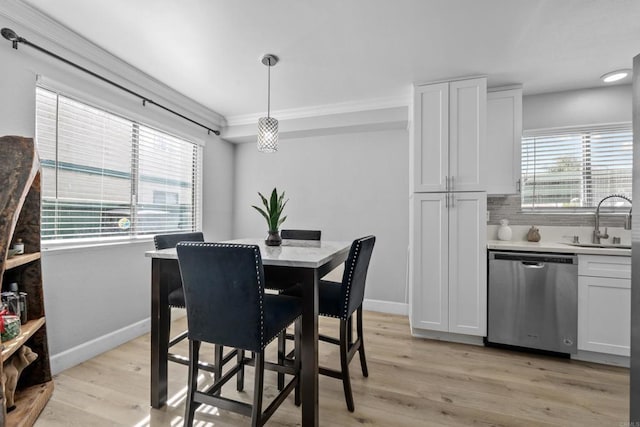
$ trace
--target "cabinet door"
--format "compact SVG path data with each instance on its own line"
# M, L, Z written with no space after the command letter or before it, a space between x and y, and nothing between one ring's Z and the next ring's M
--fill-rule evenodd
M449 83L431 84L415 87L412 145L413 158L412 165L413 185L412 192L430 192L445 191L448 172L449 152Z
M522 109L522 89L504 90L487 93L487 169L486 173L487 179L487 194L517 194L520 190L521 168Z
M631 295L631 279L579 276L578 291L578 349L624 356L630 356L630 333Z
M413 231L411 236L412 258L411 270L412 274L411 299L411 327L416 328L443 331L448 331L448 257L447 244L448 238L447 193L423 193L413 195Z
M485 170L486 164L486 99L487 95L486 88L486 78L473 79L450 82L450 89L449 158L450 191L484 191L486 184Z
M487 280L486 231L486 193L451 193L452 201L449 205L449 331L469 335L486 336L487 302Z

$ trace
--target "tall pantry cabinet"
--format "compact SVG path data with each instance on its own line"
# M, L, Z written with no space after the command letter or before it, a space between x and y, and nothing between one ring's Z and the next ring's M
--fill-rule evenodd
M412 333L417 336L436 337L454 340L470 341L469 336L486 337L486 170L486 118L487 98L486 77L414 86L413 127L411 146L410 270L410 316Z

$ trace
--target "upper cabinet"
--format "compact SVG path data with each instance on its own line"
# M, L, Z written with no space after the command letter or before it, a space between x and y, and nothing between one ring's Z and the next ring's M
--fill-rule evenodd
M486 78L469 79L422 85L416 85L414 93L414 110L412 142L412 192L473 191L486 191L485 171L486 157L485 139L486 135Z
M515 194L520 192L521 178L521 149L522 127L522 88L516 88L502 89L498 88L487 94L487 175L487 193L504 195L509 194Z

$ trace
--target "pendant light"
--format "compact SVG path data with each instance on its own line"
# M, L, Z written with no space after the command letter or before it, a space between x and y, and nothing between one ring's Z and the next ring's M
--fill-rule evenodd
M278 120L270 116L270 68L276 65L279 60L277 56L270 54L266 54L262 57L261 62L268 67L268 96L267 117L261 117L258 122L257 147L259 151L269 153L278 151Z

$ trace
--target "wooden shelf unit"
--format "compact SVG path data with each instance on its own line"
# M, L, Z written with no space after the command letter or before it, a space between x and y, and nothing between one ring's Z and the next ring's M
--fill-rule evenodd
M1 359L3 364L7 360L23 345L45 324L45 318L43 317L37 319L28 321L28 322L21 326L21 331L19 335L13 339L2 343L3 348L1 352Z
M16 409L7 414L6 425L20 427L29 427L33 425L44 408L51 396L54 388L52 380L20 390L16 392L15 401Z
M21 426L28 427L33 425L52 394L54 388L51 374L47 338L42 281L40 245L41 220L40 215L41 192L40 181L40 166L33 139L13 136L0 137L0 182L4 183L0 190L0 205L3 209L0 213L0 289L7 292L9 283L17 282L20 292L27 292L27 309L28 321L21 326L21 332L16 338L2 343L0 371L1 376L4 366L19 349L26 345L37 355L36 359L23 369L18 380L14 396L15 409L8 413L6 411L7 402L4 387L0 387L0 427L9 426ZM9 249L19 237L25 245L25 254L7 258Z
M5 263L5 271L21 266L36 260L40 260L40 252L31 253L20 255L16 255L8 259Z

